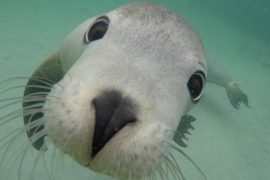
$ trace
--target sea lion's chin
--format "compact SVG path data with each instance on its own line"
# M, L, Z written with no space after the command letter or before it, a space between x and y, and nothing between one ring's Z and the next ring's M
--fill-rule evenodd
M124 179L128 177L138 178L149 175L155 170L159 168L164 160L167 154L167 150L170 143L170 134L167 127L157 123L151 125L146 123L140 122L141 123L127 125L110 140L93 158L89 164L89 168L97 172L109 175L113 177L124 178Z

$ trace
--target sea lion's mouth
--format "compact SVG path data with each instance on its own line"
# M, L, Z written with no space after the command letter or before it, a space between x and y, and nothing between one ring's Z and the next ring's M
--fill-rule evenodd
M125 125L129 123L133 123L137 121L136 115L137 111L137 107L131 98L127 96L123 97L120 91L114 90L107 90L102 93L93 99L92 104L95 109L95 127L93 139L92 150L92 159L106 144L106 143L110 141L112 137L122 129Z

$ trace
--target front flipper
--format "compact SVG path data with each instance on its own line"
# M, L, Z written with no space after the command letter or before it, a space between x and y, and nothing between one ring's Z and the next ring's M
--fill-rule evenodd
M239 109L240 104L242 103L248 107L249 107L248 100L248 98L246 94L239 88L238 84L234 82L227 83L229 84L224 88L226 88L226 92L228 97L230 101L230 102L234 108Z
M183 140L183 139L188 140L185 135L186 134L190 134L189 129L194 129L194 127L190 124L196 120L196 118L190 115L187 115L187 114L183 116L182 117L175 133L173 140L179 145L183 147L187 147L187 145Z
M41 148L45 148L44 142L46 134L42 133L44 126L41 122L41 118L44 116L42 110L45 99L47 95L51 91L51 87L61 79L64 75L58 54L54 53L45 60L36 70L32 75L27 84L24 93L23 111L24 115L24 124L27 131L27 135L31 143L35 149L40 150Z

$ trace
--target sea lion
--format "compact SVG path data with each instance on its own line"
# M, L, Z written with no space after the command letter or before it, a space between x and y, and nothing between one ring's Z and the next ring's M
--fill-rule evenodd
M28 82L24 92L24 100L23 105L25 129L33 147L40 151L46 151L45 137L64 153L70 156L81 165L89 168L94 171L120 179L139 179L143 177L151 177L156 170L162 169L162 164L169 166L168 170L178 179L184 179L184 176L178 166L172 164L168 156L170 148L178 149L172 142L173 138L181 146L187 146L182 140L191 128L191 123L196 119L186 114L202 97L207 75L207 68L202 43L198 35L183 17L164 7L153 3L133 3L104 14L91 18L78 26L69 34L60 47L37 68ZM169 177L168 173L163 175Z
M67 154L80 164L93 170L102 173L121 179L137 179L150 175L169 159L167 155L180 120L198 102L202 96L207 74L204 52L200 38L190 25L181 16L162 6L151 3L135 3L124 6L112 11L92 18L82 23L69 34L59 49L43 62L32 75L25 89L23 106L25 126L29 127L27 133L33 146L43 152L46 148L44 141L45 136L59 148L62 152ZM179 129L189 130L191 121L186 121ZM182 177L182 173L178 171L178 177ZM185 133L182 133L178 139L183 137Z

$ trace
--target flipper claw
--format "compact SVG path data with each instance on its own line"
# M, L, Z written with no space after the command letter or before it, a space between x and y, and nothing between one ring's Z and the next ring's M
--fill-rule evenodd
M246 106L249 107L248 100L248 96L240 89L238 84L234 82L230 82L226 87L226 89L227 95L230 101L230 102L234 108L239 109L241 103L242 103Z
M184 138L187 142L188 141L188 137L187 139L186 134L192 135L191 134L188 130L191 129L193 130L195 128L190 124L196 120L196 118L190 115L183 115L181 119L176 132L173 139L178 145L183 147L187 147L187 145L183 140Z

